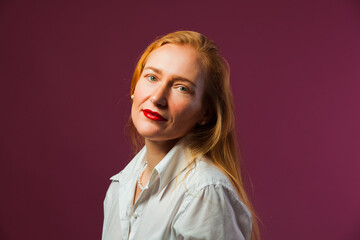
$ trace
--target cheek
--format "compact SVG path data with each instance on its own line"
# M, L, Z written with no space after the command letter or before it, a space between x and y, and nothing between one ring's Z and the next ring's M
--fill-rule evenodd
M149 93L148 89L145 86L144 88L144 84L140 84L139 81L135 88L134 92L133 107L134 105L136 106L140 103L141 103L142 100L146 99L146 98Z
M175 101L176 107L179 109L183 109L184 112L196 112L201 110L202 104L199 96L194 96L196 97L190 97L186 99L181 99L184 101Z
M194 118L195 115L196 117L199 113L200 114L201 109L201 105L194 101L188 102L178 102L174 103L173 108L173 110L177 117L184 119Z

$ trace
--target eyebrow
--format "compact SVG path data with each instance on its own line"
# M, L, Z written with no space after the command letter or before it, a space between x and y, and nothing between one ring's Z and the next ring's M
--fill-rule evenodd
M187 82L191 84L195 87L196 87L196 84L192 81L184 77L179 76L175 75L174 76L172 79L173 80L183 81ZM144 70L149 69L155 72L156 73L161 75L162 73L163 72L159 69L152 67L147 67L145 68L144 69Z

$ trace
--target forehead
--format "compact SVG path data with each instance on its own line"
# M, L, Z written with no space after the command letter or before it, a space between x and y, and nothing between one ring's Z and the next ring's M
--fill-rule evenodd
M199 78L202 78L202 72L199 55L197 51L193 47L189 45L166 44L151 52L146 63L144 68L148 67L152 67L160 70L164 74L171 75L175 75L187 78L191 80L198 81Z

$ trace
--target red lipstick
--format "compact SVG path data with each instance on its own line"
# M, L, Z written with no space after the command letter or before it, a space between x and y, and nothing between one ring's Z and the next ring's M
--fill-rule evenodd
M143 112L143 113L145 116L146 117L152 120L157 121L167 121L167 119L166 119L159 114L160 113L154 112L148 109L144 109Z

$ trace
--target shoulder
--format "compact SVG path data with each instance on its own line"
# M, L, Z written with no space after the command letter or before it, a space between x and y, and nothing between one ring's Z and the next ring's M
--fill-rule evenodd
M189 170L189 173L185 181L187 186L196 191L201 191L201 189L212 186L216 188L222 187L227 189L230 191L235 191L229 179L223 172L213 165L209 163L205 158L200 160L196 161L195 165Z
M175 219L174 228L179 236L185 238L192 236L197 236L198 238L213 239L250 239L252 222L252 216L245 204L241 200L226 175L216 167L206 162L199 161L193 169L189 173L184 182L186 190L186 197L183 205ZM209 235L202 235L207 232Z
M245 215L251 220L251 213L243 202L240 198L237 192L227 176L219 169L205 160L197 161L193 169L191 169L188 175L185 179L184 183L187 190L187 195L188 202L197 201L204 202L205 204L209 203L216 203L216 208L231 208L237 212L241 212Z

